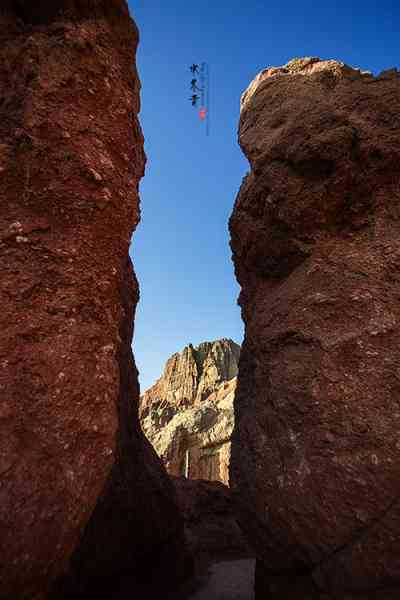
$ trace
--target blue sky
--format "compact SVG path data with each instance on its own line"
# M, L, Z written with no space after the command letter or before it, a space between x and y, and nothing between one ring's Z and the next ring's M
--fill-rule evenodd
M140 30L141 39L137 59L142 86L142 109L140 117L148 160L145 177L141 184L142 220L134 236L131 252L141 288L141 298L137 311L133 346L143 392L159 376L168 357L188 344L225 337L241 342L243 334L240 312L236 304L239 290L235 281L229 246L228 221L240 183L249 167L237 144L237 128L240 95L258 72L270 65L278 66L297 56L316 56L341 60L353 66L376 72L399 64L399 33L400 3L393 0L340 0L318 3L313 0L262 1L258 0L220 0L197 2L186 0L128 0L130 10ZM190 64L204 61L210 65L211 87L210 136L206 137L200 120L189 102Z

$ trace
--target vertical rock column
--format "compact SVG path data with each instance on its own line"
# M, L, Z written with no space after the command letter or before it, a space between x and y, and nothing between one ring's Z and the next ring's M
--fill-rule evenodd
M0 347L0 597L15 600L47 597L54 584L69 572L65 589L70 589L72 598L87 587L90 579L126 571L146 577L161 564L171 567L171 580L183 571L182 523L175 506L171 484L159 460L140 431L137 414L138 392L137 375L130 348L138 287L128 254L131 235L139 220L138 183L144 170L143 138L137 118L140 86L134 62L138 36L124 0L56 0L35 2L7 0L0 10L0 191L1 342Z
M245 340L240 359L231 464L232 483L236 487L242 523L257 551L256 591L258 599L395 599L400 595L400 331L400 79L395 69L375 77L334 61L303 59L261 72L242 97L239 142L252 167L241 186L230 223L235 270L241 286L240 302L246 327Z

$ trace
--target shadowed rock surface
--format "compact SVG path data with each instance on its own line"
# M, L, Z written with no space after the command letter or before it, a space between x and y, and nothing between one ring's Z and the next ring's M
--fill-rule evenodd
M173 475L186 475L192 479L207 479L229 483L230 439L234 423L233 404L240 347L231 340L223 339L212 342L204 342L196 348L189 344L181 353L174 354L167 362L162 377L141 398L140 413L143 430L163 461L169 473Z
M242 184L230 223L236 275L242 288L240 299L246 330L240 361L232 449L231 478L236 490L243 528L247 530L258 557L256 584L257 598L390 600L400 595L400 442L399 367L400 359L400 192L400 79L395 69L374 77L334 61L303 59L261 72L243 96L238 140L252 167Z
M138 287L128 255L131 234L139 221L138 182L144 171L143 137L137 119L140 86L134 63L138 34L123 0L21 2L3 2L0 14L0 136L0 193L1 344L0 351L1 434L0 441L0 597L14 600L47 598L56 580L55 598L72 597L95 591L97 597L109 597L105 580L126 571L132 575L131 592L139 578L154 577L165 588L183 575L187 564L183 539L183 524L175 504L173 487L159 459L141 432L137 415L139 395L136 372L130 346Z
M248 559L244 560L224 561L213 563L209 568L207 573L197 580L197 588L188 596L184 596L189 600L254 600L254 559Z
M178 504L184 517L185 529L185 536L189 547L198 564L208 564L222 560L234 559L254 556L254 552L249 546L238 524L230 488L218 481L190 480L183 477L171 477L177 493Z

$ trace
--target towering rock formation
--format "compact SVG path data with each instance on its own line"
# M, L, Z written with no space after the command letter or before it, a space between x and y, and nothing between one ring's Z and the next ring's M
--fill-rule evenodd
M250 161L251 172L243 181L230 223L235 269L242 288L240 299L246 332L240 361L232 449L232 475L240 503L242 524L247 530L257 551L257 598L384 600L400 597L400 409L399 398L400 330L400 77L395 70L372 76L334 61L293 60L285 67L267 69L256 78L242 98L239 138L242 149Z
M141 397L140 412L143 430L171 474L220 481L227 484L229 480L230 438L233 428L233 402L240 349L232 340L222 339L211 343L206 341L195 348L190 344L180 353L174 354L167 362L162 377Z
M169 574L159 578L164 586L183 570L182 521L177 512L171 483L157 456L141 432L137 414L138 394L137 375L131 353L133 315L139 292L128 255L131 234L139 220L138 182L144 171L143 139L137 118L140 86L134 63L138 35L124 0L43 0L39 2L7 0L0 10L1 85L0 90L0 267L1 271L0 418L0 598L10 600L47 598L54 584L69 572L71 577L57 587L56 596L78 597L81 590L93 591L87 580L127 571L133 574L131 593L135 587L135 575L145 576L164 566ZM97 597L107 588L101 582Z

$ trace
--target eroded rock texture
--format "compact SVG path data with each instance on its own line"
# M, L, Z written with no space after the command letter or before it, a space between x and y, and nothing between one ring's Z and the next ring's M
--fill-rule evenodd
M131 234L139 219L137 186L144 169L143 139L137 118L140 86L134 63L138 34L123 0L25 2L8 0L0 11L0 190L1 343L0 348L1 435L0 440L0 597L13 600L46 598L55 583L69 572L67 580L57 586L56 598L64 593L74 598L94 585L90 578L107 577L124 571L149 577L162 565L170 572L163 580L163 587L183 569L182 523L173 499L173 488L160 462L140 430L137 413L139 393L130 344L138 287L128 255ZM97 595L103 596L105 585L101 582Z
M189 345L180 353L175 354L167 361L162 377L141 397L140 410L141 420L144 432L162 459L169 473L173 475L185 475L192 479L206 479L229 483L230 440L234 423L233 403L240 348L233 340L224 339L213 342L205 342L196 347Z
M250 161L251 172L243 181L230 223L236 273L242 288L240 299L246 332L239 370L232 453L232 477L238 490L242 522L258 552L257 589L259 598L393 599L400 594L400 401L400 339L399 330L400 308L400 78L395 70L375 77L330 60L304 59L290 62L286 67L267 69L256 78L242 98L239 138L242 149Z

